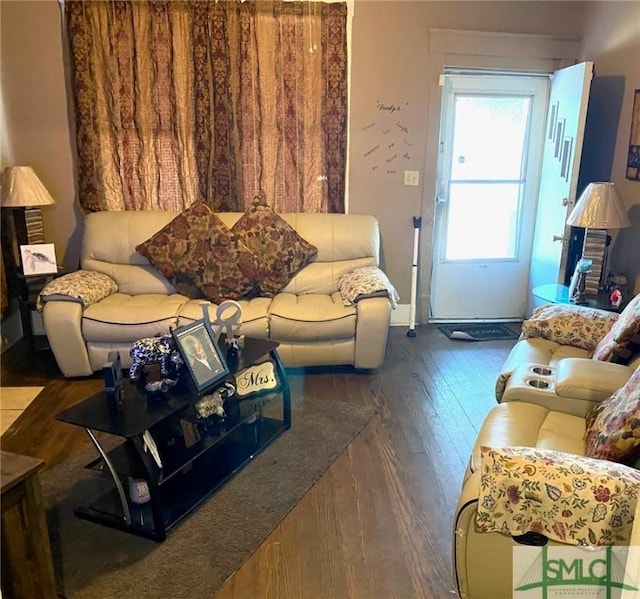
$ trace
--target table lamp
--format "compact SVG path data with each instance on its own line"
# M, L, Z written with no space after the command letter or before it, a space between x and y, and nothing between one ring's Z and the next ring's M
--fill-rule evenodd
M0 206L11 209L11 214L8 220L9 234L16 266L20 267L20 246L33 244L44 243L44 228L41 210L41 206L55 204L54 200L30 166L14 166L5 168L0 179Z
M584 258L588 229L618 229L630 226L630 222L615 185L613 182L592 182L585 188L569 216L567 220L567 224L585 229L583 246L578 266ZM605 273L608 249L608 242L604 251L602 272ZM573 301L582 301L584 297L576 297Z

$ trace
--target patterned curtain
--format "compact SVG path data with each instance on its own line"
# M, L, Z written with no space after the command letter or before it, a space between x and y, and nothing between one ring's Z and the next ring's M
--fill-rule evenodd
M260 191L273 208L283 212L344 212L347 110L346 3L229 0L224 2L159 0L94 1L66 0L64 6L75 108L78 186L81 207L87 211L135 209L181 210L201 196L218 211L243 210Z

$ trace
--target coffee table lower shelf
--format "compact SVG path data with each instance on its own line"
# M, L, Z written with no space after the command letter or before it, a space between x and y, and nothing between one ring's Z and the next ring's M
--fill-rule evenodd
M89 505L78 507L74 512L77 517L105 525L157 541L164 541L167 532L189 514L263 450L288 428L287 422L263 416L258 422L238 426L210 451L200 457L161 485L150 487L151 501L141 505L128 501L131 520L128 524L122 512L122 505L118 491L114 488ZM94 470L99 460L94 460L86 467Z

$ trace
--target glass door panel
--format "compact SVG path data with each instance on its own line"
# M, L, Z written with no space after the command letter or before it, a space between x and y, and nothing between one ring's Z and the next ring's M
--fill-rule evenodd
M523 163L523 150L525 146L531 101L529 97L507 97L483 95L471 95L455 94L451 173L451 181L476 180L518 180L522 179Z
M451 183L449 193L449 212L447 222L445 260L493 260L515 259L517 255L518 225L521 185L517 183Z

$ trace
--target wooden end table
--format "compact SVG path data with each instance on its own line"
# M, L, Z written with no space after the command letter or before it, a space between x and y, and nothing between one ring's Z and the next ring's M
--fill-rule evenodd
M1 525L2 573L1 577L2 595L5 599L23 599L29 597L48 599L57 597L48 530L44 510L39 477L39 472L45 465L43 460L4 451L0 451L1 489Z

